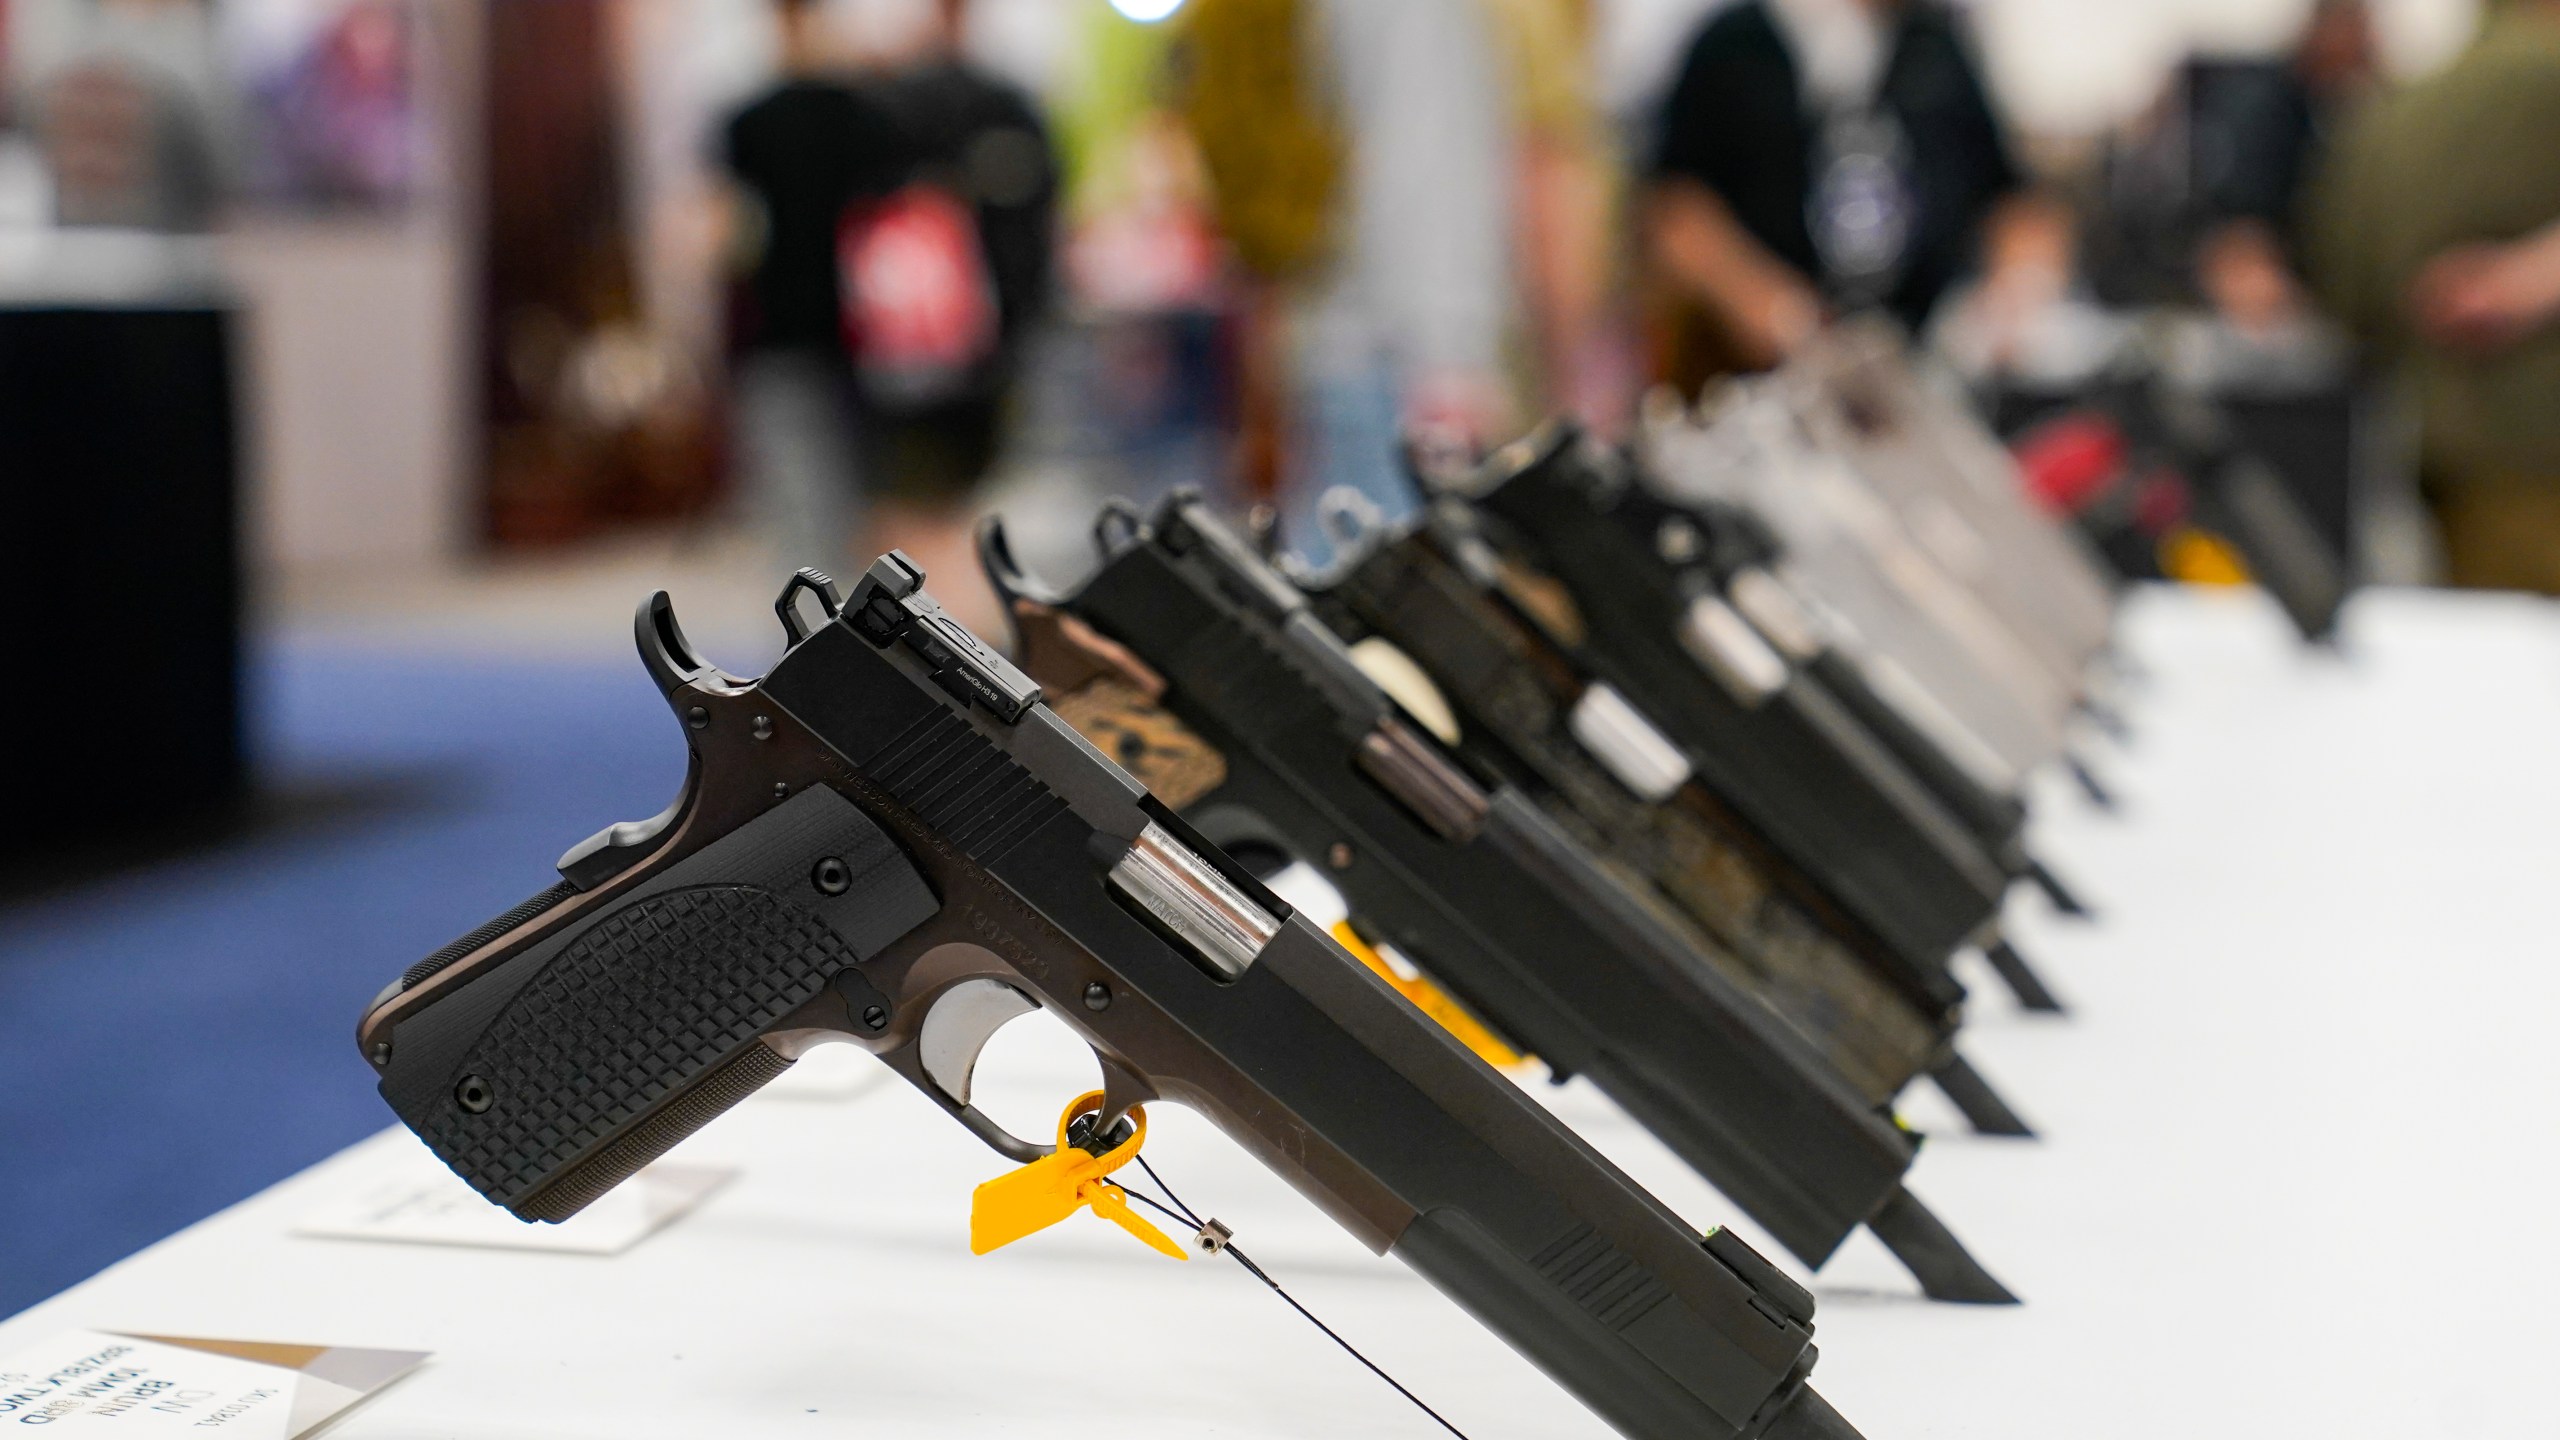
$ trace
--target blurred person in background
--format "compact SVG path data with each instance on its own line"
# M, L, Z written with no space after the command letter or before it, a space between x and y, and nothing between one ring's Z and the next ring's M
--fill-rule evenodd
M2290 54L2273 60L2194 57L2180 66L2158 98L2109 148L2098 183L2085 266L2100 299L2114 306L2202 305L2243 332L2268 336L2307 316L2309 303L2299 280L2302 193L2325 147L2380 82L2379 49L2368 0L2317 0Z
M2448 580L2457 585L2560 593L2560 0L2504 0L2470 49L2439 74L2377 102L2346 129L2312 195L2306 239L2318 292L2382 363L2403 370L2418 403L2421 485L2440 526Z
M1595 5L1590 0L1485 0L1503 53L1512 138L1512 227L1520 292L1514 390L1531 412L1569 414L1588 428L1611 434L1630 417L1638 382L1627 317L1620 302L1624 278L1617 222L1625 201L1622 157L1594 92Z
M980 633L1001 633L1003 618L977 564L972 533L975 497L1002 455L1026 341L1051 304L1059 176L1046 127L1031 96L966 57L967 0L936 0L921 46L867 86L897 125L913 164L900 189L849 214L837 247L846 293L845 330L866 412L862 465L871 500L867 549L904 549L932 576L937 600Z
M2382 74L2379 42L2368 0L2318 0L2290 57L2259 86L2235 85L2227 99L2209 110L2219 121L2218 162L2202 177L2208 222L2195 256L2196 288L2215 313L2246 331L2265 333L2301 316L2309 305L2301 284L2303 194L2333 140L2378 88Z
M23 64L35 73L31 109L53 188L52 219L63 225L121 227L184 233L211 229L224 189L230 162L231 105L211 8L205 0L37 0L17 17Z
M1218 489L1231 445L1231 373L1224 320L1227 297L1217 226L1198 150L1177 109L1169 58L1177 26L1131 18L1105 4L1089 3L1075 51L1078 62L1057 110L1066 174L1064 265L1073 311L1089 344L1067 368L1056 421L1101 462L1098 488L1147 505L1178 485ZM1073 554L1083 556L1084 536L1078 531Z
M2137 337L2137 317L2166 309L2202 322L2180 330L2196 374L2312 388L2344 382L2341 345L2302 281L2302 194L2331 140L2380 85L2379 49L2368 0L2316 0L2291 50L2276 58L2190 57L2175 68L2152 101L2107 139L2088 174L2071 186L2073 207L2041 200L2017 205L1999 234L2006 284L1960 286L1943 300L1928 337L1933 348L1972 379L2062 390L2077 388L2119 361Z
M1645 238L1654 270L1676 299L1695 307L1661 367L1685 389L1715 374L1773 367L1831 312L1881 308L1916 332L1952 284L1980 263L1996 289L2017 268L2012 257L2041 257L2051 216L2030 200L1957 18L1932 0L1744 0L1711 16L1695 39L1656 120Z
M781 78L727 122L720 143L722 166L735 182L731 252L744 277L734 302L732 390L749 508L783 566L855 574L865 409L845 343L838 249L848 210L896 191L913 169L907 140L883 105L854 88L819 0L774 0Z
M1398 458L1409 430L1489 438L1511 423L1503 372L1504 331L1515 299L1505 75L1492 17L1474 0L1191 0L1182 13L1188 51L1185 114L1204 161L1221 230L1245 277L1240 417L1247 493L1276 505L1281 543L1315 566L1331 559L1327 509L1390 520L1413 510L1417 498Z

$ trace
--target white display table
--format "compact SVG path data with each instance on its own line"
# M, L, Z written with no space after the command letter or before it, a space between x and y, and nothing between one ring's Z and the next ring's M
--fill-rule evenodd
M2556 1422L2542 1380L2560 1247L2549 1219L2560 915L2560 610L2520 601L2381 594L2357 602L2343 657L2302 652L2254 597L2145 594L2127 615L2126 640L2151 675L2131 700L2133 745L2089 747L2125 801L2111 818L2057 786L2040 798L2039 847L2105 911L2100 926L2073 925L2021 895L2013 927L2077 1010L2062 1021L2021 1016L1984 976L1967 1050L2045 1134L2039 1143L1973 1139L1926 1095L1907 1112L1934 1135L1911 1185L2028 1304L1999 1310L1930 1306L1863 1236L1819 1278L1819 1387L1874 1440L2548 1435ZM414 1142L381 1136L178 1235L0 1327L0 1353L70 1327L432 1349L436 1359L330 1432L346 1440L760 1440L764 1437L1425 1437L1437 1431L1228 1261L1167 1262L1088 1216L985 1259L965 1249L969 1189L1004 1165L900 1084L833 1099L758 1097L685 1145L674 1158L743 1172L674 1225L615 1258L297 1239L291 1228ZM1169 1108L1157 1113L1148 1157L1299 1296L1477 1439L1601 1435L1605 1428L1399 1265L1370 1257L1203 1124ZM1018 1131L1034 1132L1084 1080L1058 1030L1004 1036L981 1073L981 1097ZM1730 1208L1583 1086L1548 1098L1633 1173L1703 1227Z

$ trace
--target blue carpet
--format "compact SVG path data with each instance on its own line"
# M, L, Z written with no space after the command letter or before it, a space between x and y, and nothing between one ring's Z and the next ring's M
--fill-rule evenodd
M604 823L656 814L682 782L682 734L635 661L559 665L383 653L312 642L271 647L254 668L254 731L263 779L282 792L370 795L366 805L319 811L207 851L115 875L0 910L0 1316L13 1313L392 1122L352 1044L362 1006L407 964L552 881L551 861Z

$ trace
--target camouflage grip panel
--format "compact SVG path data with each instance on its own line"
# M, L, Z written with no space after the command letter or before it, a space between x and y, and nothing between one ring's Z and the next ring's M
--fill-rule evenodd
M1228 765L1217 749L1162 707L1158 700L1127 680L1100 676L1066 693L1052 692L1046 697L1054 712L1148 788L1160 802L1178 811L1219 788L1228 778Z

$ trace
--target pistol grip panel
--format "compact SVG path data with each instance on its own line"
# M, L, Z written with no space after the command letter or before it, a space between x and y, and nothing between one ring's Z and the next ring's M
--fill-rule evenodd
M830 981L934 915L940 905L910 861L854 803L822 784L811 787L672 866L457 985L455 992L401 1023L380 1090L401 1118L474 1189L526 1219L563 1220L784 1068L760 1037L827 990Z
M657 895L624 907L585 929L523 986L466 1053L456 1073L457 1087L477 1076L492 1101L476 1115L451 1094L416 1121L421 1137L461 1176L491 1199L516 1209L588 1149L738 1055L783 1017L815 997L836 972L858 959L850 947L814 916L787 906L768 891L742 886L712 886Z

